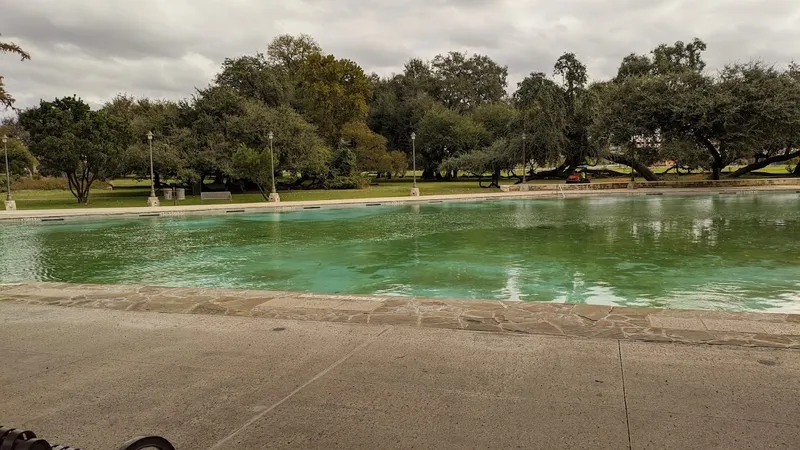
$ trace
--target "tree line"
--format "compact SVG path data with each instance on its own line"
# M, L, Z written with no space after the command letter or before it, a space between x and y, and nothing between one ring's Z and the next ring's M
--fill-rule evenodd
M281 35L268 44L266 52L226 59L212 82L188 99L176 102L119 95L95 111L77 97L67 97L39 103L3 125L25 144L43 174L65 175L78 202L87 202L92 181L125 174L149 175L148 131L154 132L153 153L157 184L167 179L201 188L205 179L258 188L266 198L272 174L279 174L284 188L356 188L368 183L367 172L381 177L403 175L411 164L411 133L416 133L416 163L425 179L451 179L464 172L487 179L489 187L499 185L501 173L521 179L523 170L531 177L565 177L584 164L605 160L629 166L649 181L659 179L648 167L658 161L675 161L675 170L703 168L719 180L725 167L744 159L750 163L728 176L740 176L770 164L800 157L800 66L793 64L782 70L757 61L730 64L715 73L706 70L702 55L707 45L698 39L661 45L644 55L631 54L623 59L614 79L590 82L586 66L571 52L555 60L552 74L531 73L508 95L507 69L485 55L450 52L429 60L411 59L400 73L385 77L366 74L356 62L327 54L310 35Z

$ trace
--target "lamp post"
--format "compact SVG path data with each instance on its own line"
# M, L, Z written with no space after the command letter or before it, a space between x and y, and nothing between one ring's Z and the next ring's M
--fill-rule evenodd
M5 163L6 176L7 186L7 194L5 202L4 201L5 210L12 211L16 210L16 204L12 197L10 183L10 168L8 158L7 144L9 137L3 134L2 141L4 145Z
M412 141L412 167L413 183L411 192L410 196L419 196L420 194L416 181L416 166L415 145L416 133L412 132L410 137Z
M522 184L526 184L527 183L527 179L526 177L527 173L527 169L526 146L526 142L527 136L525 132L523 132L521 138L522 136L522 140L523 162L523 173Z
M270 145L270 150L271 168L272 180L271 193L269 194L268 201L271 202L280 202L280 197L276 190L275 178L274 161L274 156L273 143L274 135L272 131L268 132L268 137Z
M154 180L153 152L152 148L153 132L149 130L146 136L148 141L150 157L150 168L151 190L150 195L148 199L148 207L155 207L159 206L159 200L155 193Z

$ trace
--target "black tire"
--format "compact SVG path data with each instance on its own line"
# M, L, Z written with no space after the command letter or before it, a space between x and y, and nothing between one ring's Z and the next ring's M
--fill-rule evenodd
M150 448L150 449L163 450L175 450L174 446L167 440L161 437L155 436L149 436L145 437L138 437L124 443L118 450L142 450Z
M51 446L46 440L42 439L31 439L21 443L14 447L15 450L51 450Z

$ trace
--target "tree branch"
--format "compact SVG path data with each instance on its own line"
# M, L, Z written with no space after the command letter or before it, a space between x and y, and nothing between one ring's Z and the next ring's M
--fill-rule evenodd
M800 156L800 149L792 153L788 153L767 158L753 163L739 169L729 175L730 178L737 178L743 175L765 167L773 163L787 161L796 157Z
M648 181L659 181L659 177L648 167L644 164L638 161L631 161L631 159L624 155L614 154L610 154L605 157L613 162L630 167L637 172Z

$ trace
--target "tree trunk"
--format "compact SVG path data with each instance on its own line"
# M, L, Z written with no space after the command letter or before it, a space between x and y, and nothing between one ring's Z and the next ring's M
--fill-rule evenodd
M430 169L424 169L421 178L425 180L431 180L435 178L434 170Z
M732 178L736 178L751 172L765 167L773 163L786 161L794 158L800 156L800 150L795 152L766 158L748 165L737 170L728 176ZM796 168L794 172L798 172Z
M531 168L530 177L547 178L553 177L560 178L566 178L581 164L585 162L577 155L572 155L559 166L552 170L539 172L538 174L534 173L533 167Z
M88 204L89 190L93 181L87 171L79 174L74 172L66 174L70 191L76 199L79 204Z
M708 150L712 157L712 180L719 180L724 165L720 151L717 148L712 142L707 139L703 139L701 142Z
M161 185L161 183L160 174L156 172L155 174L154 172L154 186L157 190Z
M721 176L721 171L722 169L721 164L716 161L715 160L712 166L712 179L715 180L720 180Z
M89 199L90 195L90 191L93 181L94 180L90 179L86 181L86 183L84 193L84 204L88 204Z
M192 195L200 195L202 191L203 183L204 185L205 174L201 174L198 180L192 183Z
M638 161L631 161L627 156L623 155L609 155L607 158L611 161L616 163L625 165L629 167L633 170L641 175L647 181L659 181L659 177L648 167L644 164Z
M269 199L269 197L267 193L265 191L260 183L256 183L256 185L260 193L264 199L265 201Z
M800 177L800 163L799 161L795 168L792 174L793 176Z
M501 171L499 168L495 168L492 174L492 181L489 187L495 187L499 188L500 186L499 184L501 175Z

